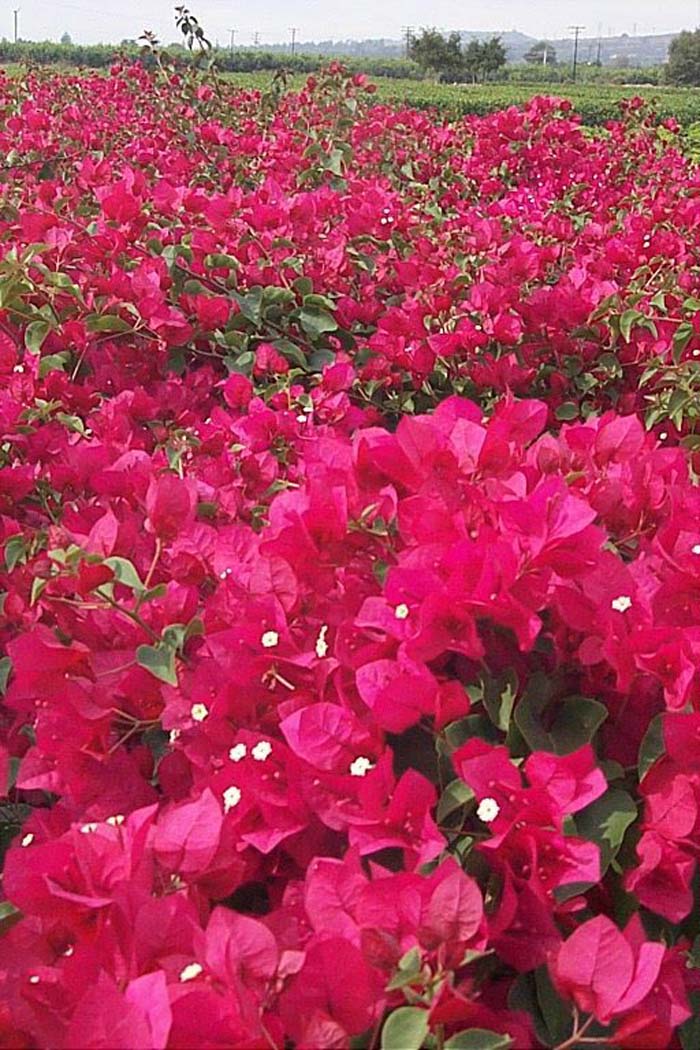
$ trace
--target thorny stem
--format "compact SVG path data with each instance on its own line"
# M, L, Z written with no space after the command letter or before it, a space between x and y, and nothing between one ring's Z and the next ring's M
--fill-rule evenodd
M162 552L162 542L160 537L156 538L155 550L153 558L144 581L144 586L146 590L148 590L154 572Z
M594 1022L596 1018L591 1014L579 1027L580 1021L580 1016L578 1010L574 1007L573 1031L570 1037L555 1047L554 1050L571 1050L580 1043L589 1044L596 1044L600 1045L608 1043L608 1037L585 1037L585 1034Z
M148 635L150 639L156 643L160 641L158 636L139 614L122 606L107 594L103 592L101 588L96 588L95 593L97 594L113 608L121 613L130 619L135 623Z

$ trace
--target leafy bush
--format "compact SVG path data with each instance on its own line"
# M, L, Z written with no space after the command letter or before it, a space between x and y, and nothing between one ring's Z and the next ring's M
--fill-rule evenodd
M458 1049L697 1046L697 871L700 776L700 517L697 368L700 351L698 171L683 152L679 127L635 101L603 131L583 127L568 101L548 98L451 123L414 108L378 104L371 83L334 65L291 94L282 76L261 92L171 62L150 44L151 69L121 60L104 76L31 74L1 79L0 344L0 690L1 894L0 1043L36 1047L364 1047ZM186 11L182 27L209 53Z

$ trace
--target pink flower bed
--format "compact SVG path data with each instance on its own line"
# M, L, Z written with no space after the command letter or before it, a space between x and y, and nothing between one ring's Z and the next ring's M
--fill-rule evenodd
M700 180L677 147L675 135L634 102L623 120L593 135L556 99L452 125L424 114L374 105L368 85L332 70L284 100L119 66L108 76L0 79L0 551L0 807L6 848L0 907L0 1046L68 1048L362 1048L460 1050L697 1047L700 749L700 517L693 390L700 338Z

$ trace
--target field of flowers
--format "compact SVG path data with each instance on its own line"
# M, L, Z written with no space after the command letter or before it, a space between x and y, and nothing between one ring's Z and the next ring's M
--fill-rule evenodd
M372 86L333 67L296 93L243 91L224 81L134 65L102 75L0 77L0 813L4 867L0 890L0 1045L5 1048L483 1050L684 1048L700 1046L700 489L700 174L678 147L678 126L631 101L623 118L595 132L582 127L569 102L546 98L454 123L377 102Z

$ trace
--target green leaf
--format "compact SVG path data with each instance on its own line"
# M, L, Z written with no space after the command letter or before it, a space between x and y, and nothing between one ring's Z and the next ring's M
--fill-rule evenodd
M262 318L263 290L262 286L253 286L244 296L235 292L231 293L239 305L241 314L256 327L260 325Z
M478 1028L474 1028L457 1033L448 1039L444 1044L445 1050L504 1050L512 1045L512 1038L508 1035Z
M591 741L608 714L607 708L601 703L590 698L575 696L551 702L543 683L539 690L531 685L515 708L514 721L531 750L546 750L562 755L571 753Z
M673 338L673 346L672 355L674 363L678 364L694 333L694 329L692 323L688 322L681 322L675 332Z
M144 586L133 563L127 559L120 557L113 556L105 559L104 564L110 568L114 573L116 581L125 586L133 590L142 591Z
M175 651L169 646L161 644L157 646L143 645L139 646L136 651L136 662L143 667L161 681L176 687L178 683L175 661Z
M454 811L474 798L474 793L472 789L458 778L453 780L447 785L442 794L439 801L436 814L438 823L440 823Z
M576 419L579 413L578 406L573 402L569 401L561 404L555 411L555 417L561 421L570 421Z
M495 725L504 732L508 731L518 686L517 677L514 672L510 671L504 675L493 679L485 679L483 685L483 704L489 716Z
M389 1015L382 1029L381 1042L381 1050L419 1050L428 1032L428 1010L417 1007L406 1006L398 1008Z
M387 991L395 990L417 982L421 974L422 967L420 951L416 946L406 952L399 961L397 972L387 985Z
M581 837L598 844L601 851L601 875L605 872L619 850L627 830L637 817L637 807L633 799L627 792L617 788L611 788L602 796L575 816L574 821L577 831Z
M30 323L25 330L24 340L27 350L34 355L38 355L44 342L50 331L50 326L48 322L44 320L37 320Z
M336 354L331 349L322 348L314 351L308 360L308 367L311 372L322 372L323 368L334 363Z
M63 351L56 354L47 355L42 358L39 365L39 375L43 380L51 371L65 371L65 367L70 359L70 352Z
M474 737L485 740L491 743L499 743L502 739L497 729L486 715L480 714L471 714L448 725L444 731L444 736L450 751L455 750Z
M289 361L305 371L307 370L308 360L307 356L302 348L288 339L281 338L274 341L272 345Z
M534 971L519 976L512 986L508 998L509 1009L525 1011L531 1016L538 1040L546 1046L555 1046L565 1041L572 1029L572 1019L570 1009L559 997L550 979L545 965Z
M9 656L0 657L0 695L4 695L6 691L7 685L12 668L11 658Z
M641 781L657 759L665 753L665 748L663 734L663 719L661 713L652 719L641 742L638 757L638 776Z
M5 933L20 920L22 916L20 911L9 901L4 901L0 903L0 936Z
M47 578L36 577L33 579L30 597L30 607L33 607L39 599L49 582Z
M336 305L329 297L319 294L312 293L304 295L303 301L303 308L316 308L329 311L335 310Z
M122 333L132 331L132 326L126 321L117 315L105 314L100 315L94 314L86 317L86 326L89 331L95 333Z
M6 542L4 550L5 566L8 573L12 572L20 561L26 560L27 552L26 540L23 535L19 534L11 536Z
M629 344L631 332L634 326L644 319L644 315L636 310L625 310L619 319L619 323L620 333L625 341Z
M308 307L304 306L299 312L299 319L303 329L311 339L317 339L325 333L333 332L338 329L338 323L331 313L318 307Z
M206 267L217 268L222 268L232 270L239 270L241 266L240 261L233 256L223 253L214 253L206 256L204 261Z

